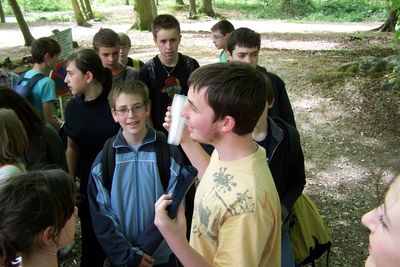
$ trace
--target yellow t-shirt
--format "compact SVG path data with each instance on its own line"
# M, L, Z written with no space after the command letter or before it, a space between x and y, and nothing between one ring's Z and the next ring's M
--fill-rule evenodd
M204 174L196 193L190 243L192 247L215 266L233 266L254 267L258 266L279 267L280 263L281 218L280 213L280 203L273 179L267 165L265 150L259 146L255 153L245 158L236 161L224 162L219 160L218 154L215 149L211 158L210 164Z

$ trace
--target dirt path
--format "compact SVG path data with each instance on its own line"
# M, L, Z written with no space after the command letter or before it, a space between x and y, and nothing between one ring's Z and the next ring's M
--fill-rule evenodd
M326 222L332 230L334 242L330 259L331 266L362 266L368 250L368 233L360 224L361 215L375 205L374 186L370 177L383 163L400 155L399 124L399 99L387 92L378 90L369 95L362 88L378 82L367 77L359 76L333 81L321 77L332 72L339 64L358 59L347 52L376 45L387 46L390 41L390 36L382 35L373 36L364 40L354 40L347 37L357 31L371 30L381 23L311 24L290 23L275 21L233 21L236 27L246 26L263 33L260 63L283 78L293 107L304 150L307 176L306 192L315 200ZM183 34L181 48L182 52L198 59L201 65L216 62L218 55L210 40L208 30L215 21L189 22L181 15ZM92 28L72 27L74 40L83 46L90 46L90 39L100 27L109 27L119 31L129 30L130 22L125 19L132 15L130 10L125 12L126 7L118 7L111 11L120 16L120 24L107 24L95 22ZM29 50L20 46L22 42L16 25L0 26L0 61L7 56L19 56ZM134 48L131 52L137 57L146 60L157 54L150 33L129 32ZM60 30L72 26L69 24L37 25L30 28L36 37L49 34L55 28ZM73 254L65 261L64 266L77 266L79 250L75 249Z
M127 32L131 28L133 14L132 7L128 6L116 6L99 9L98 12L103 12L106 18L110 21L110 17L118 16L118 22L100 22L92 21L92 27L82 27L76 26L72 23L64 23L34 22L38 18L42 18L58 16L63 16L72 17L72 12L55 12L29 13L25 16L32 34L36 38L51 35L53 30L57 29L61 31L68 28L72 28L73 40L84 43L91 39L96 32L102 27L107 27L117 31ZM261 33L350 33L360 31L367 31L379 26L382 22L339 23L294 23L276 20L231 20L235 27L247 27ZM6 16L7 24L0 24L0 62L9 56L12 59L22 53L28 53L27 49L23 47L24 40L14 17L12 16ZM292 49L319 50L335 49L337 45L336 43L310 41L299 44L291 42L284 42L277 40L268 40L263 42L263 47L269 48ZM179 18L181 22L181 28L184 33L196 32L201 33L207 32L217 20L198 21L188 20L185 14L181 14ZM133 39L137 39L139 44L152 45L152 37L150 33L145 33L135 32Z

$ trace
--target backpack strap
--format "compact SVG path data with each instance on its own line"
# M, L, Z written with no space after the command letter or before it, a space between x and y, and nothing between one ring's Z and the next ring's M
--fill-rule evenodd
M101 156L101 164L102 168L103 184L106 189L107 189L111 192L112 183L113 175L115 167L115 149L113 146L113 142L116 136L116 135L110 138L104 143Z
M161 182L165 191L167 190L169 182L170 176L170 164L169 145L167 142L167 138L165 134L163 132L156 130L156 149L157 165L159 172Z
M22 96L30 101L31 101L31 99L32 89L37 82L43 78L47 77L42 73L38 73L31 77L31 78L25 78L26 72L25 72L21 74L14 89L18 94L22 95ZM24 81L28 82L24 85L22 85L22 81L23 83Z
M188 71L189 75L196 69L196 67L194 63L194 60L188 56L184 55L182 55L185 62L186 67Z
M156 131L156 149L157 165L159 172L161 182L165 191L167 190L169 182L170 176L170 163L169 146L167 142L167 138L165 134L160 131ZM103 146L101 157L102 170L103 182L104 187L111 192L112 183L115 166L115 149L113 146L113 142L116 136L113 136L106 141Z
M123 81L127 80L126 79L127 71L127 67L128 66L124 65L123 76Z
M140 60L138 59L132 59L133 65L133 67L137 69L138 70L140 70L141 66L140 65Z
M155 65L154 58L152 58L147 62L146 63L147 69L148 71L150 84L151 88L155 88Z

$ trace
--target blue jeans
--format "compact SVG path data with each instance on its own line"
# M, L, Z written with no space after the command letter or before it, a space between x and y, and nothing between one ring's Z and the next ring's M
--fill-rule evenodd
M290 237L289 233L291 214L290 212L283 212L282 214L288 214L283 218L282 218L281 239L281 267L294 267L295 265L294 258L292 250ZM281 205L282 210L282 212L284 208L287 211L287 209L282 206Z

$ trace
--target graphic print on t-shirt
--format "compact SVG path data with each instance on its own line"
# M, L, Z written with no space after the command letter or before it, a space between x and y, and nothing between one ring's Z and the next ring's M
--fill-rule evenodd
M175 93L180 94L182 90L179 79L173 76L170 76L166 78L164 82L165 85L161 88L161 92L163 93L167 93L170 98L172 99Z

